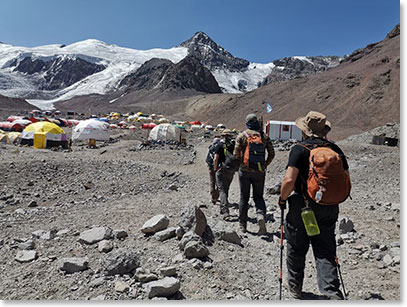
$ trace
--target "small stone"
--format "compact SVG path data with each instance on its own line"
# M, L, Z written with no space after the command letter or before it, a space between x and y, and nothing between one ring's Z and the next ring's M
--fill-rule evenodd
M141 229L142 232L146 234L151 234L167 228L169 221L168 217L162 214L160 214L153 217L144 223L144 224Z
M128 237L128 235L127 231L122 229L117 229L119 230L113 230L113 237L117 239L123 239L127 237Z
M163 230L155 233L154 236L155 239L161 242L174 237L176 236L176 228L174 227L170 227L168 228Z
M98 251L101 252L105 253L110 252L113 248L113 243L112 245L111 241L105 240L103 240L98 243Z
M169 297L175 294L180 288L180 282L177 278L171 277L166 277L160 280L150 282L143 285L143 287L145 290L149 298L160 297Z
M386 266L390 266L393 262L393 258L388 254L386 254L383 258L382 260Z
M103 240L103 239L107 239L111 238L112 232L111 228L105 227L96 227L82 232L78 240L80 243L89 244L93 244Z
M28 207L37 207L38 206L37 201L33 200L29 202Z
M204 269L209 269L213 268L213 266L212 262L206 261L203 265Z
M23 250L33 250L35 246L35 243L31 240L27 240L27 241L19 243L18 245L18 249Z
M158 279L158 276L156 274L152 273L147 273L149 274L141 274L137 275L138 282L139 281L141 282L144 283L156 280Z
M69 258L63 258L58 261L58 265L59 269L69 274L86 270L88 267L88 259L86 258L75 257L71 257Z
M36 230L38 231L34 231L32 234L33 237L36 238L44 240L50 240L55 238L56 234L57 231L55 230L47 231L49 230Z
M170 266L172 267L167 267L161 268L159 269L159 273L163 276L169 277L170 276L175 276L177 271L176 268L177 267Z
M115 291L121 293L123 293L129 291L130 287L128 283L121 281L117 281L115 284Z
M37 258L37 252L33 250L19 250L16 255L15 260L21 263L31 262Z

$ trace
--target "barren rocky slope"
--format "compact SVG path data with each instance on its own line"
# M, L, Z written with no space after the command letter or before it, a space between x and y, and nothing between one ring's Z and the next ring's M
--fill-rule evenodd
M248 234L239 233L236 206L230 209L235 219L230 222L221 221L219 209L210 203L207 171L204 159L209 142L198 131L187 135L188 147L140 147L145 132L115 131L115 141L97 149L89 149L80 144L74 145L72 152L44 150L0 144L0 181L0 298L6 300L59 299L112 299L117 300L148 299L151 289L145 286L152 279L164 280L162 274L174 275L168 267L174 267L180 288L170 299L219 300L277 300L279 285L279 211L276 206L278 196L265 193L268 212L268 235L261 237L256 234L257 228L253 207L249 212ZM400 148L369 144L372 135L367 133L339 142L349 161L353 186L351 198L341 205L341 234L338 229L338 255L345 284L351 300L375 299L400 300ZM160 242L155 235L146 235L140 231L146 221L159 214L167 215L169 227L178 227L184 207L190 205L199 205L213 231L218 228L239 234L241 245L216 237L212 245L206 245L210 255L203 258L186 258L179 246L180 241L174 237ZM123 248L135 254L141 268L122 274L108 275L103 261ZM276 148L276 157L267 171L266 188L270 188L282 180L289 152ZM305 299L321 299L317 289L316 274L311 252L309 252L304 287ZM100 251L100 243L86 244L79 240L85 232L96 227L105 227L113 230L113 235L103 243L106 250ZM61 270L61 261L68 257L85 258L88 262L84 269L68 274ZM30 262L20 262L15 259L30 247L37 254ZM236 174L231 187L230 202L239 202L239 188ZM288 299L285 290L282 297Z

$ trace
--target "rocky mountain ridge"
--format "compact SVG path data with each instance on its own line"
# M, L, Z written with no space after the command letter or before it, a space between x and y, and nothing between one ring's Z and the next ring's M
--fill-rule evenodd
M276 73L275 79L290 79L295 76L318 72L324 69L308 69L315 58L299 57L295 60L295 67L285 59L278 62L278 69L273 69L276 65L272 62L266 64L254 63L234 56L212 40L208 35L202 32L197 32L192 38L171 49L154 49L143 51L120 47L106 44L100 41L91 39L66 46L62 45L53 45L30 48L12 46L4 44L0 46L0 94L7 96L28 99L34 99L33 103L45 108L57 101L61 101L84 95L109 95L121 90L121 86L126 85L127 79L137 77L137 70L147 61L153 58L166 59L176 64L187 56L193 56L198 59L201 64L209 70L224 93L239 93L248 92L261 86L268 75ZM321 61L313 66L332 66L331 57L326 57L325 63ZM273 78L269 77L267 83L273 82ZM210 84L212 78L208 76ZM307 63L301 66L300 62ZM214 93L211 91L202 93Z

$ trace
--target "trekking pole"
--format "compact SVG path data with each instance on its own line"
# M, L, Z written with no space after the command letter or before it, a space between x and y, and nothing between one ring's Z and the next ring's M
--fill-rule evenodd
M345 299L346 301L347 299L347 291L346 293L345 287L343 281L342 274L341 274L339 262L337 256L335 256L335 259L336 265L338 269L340 280L343 288Z
M280 235L280 270L279 281L280 287L279 298L281 301L282 297L282 283L283 265L283 247L284 249L283 242L283 237L284 219L284 210L282 207L281 212L281 216Z

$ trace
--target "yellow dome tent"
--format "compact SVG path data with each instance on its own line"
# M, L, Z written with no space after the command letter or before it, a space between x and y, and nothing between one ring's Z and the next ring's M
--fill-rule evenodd
M39 149L48 147L52 147L61 146L64 148L68 148L68 144L66 135L63 129L57 125L50 122L42 121L31 124L24 129L20 137L21 139L21 144L34 145L34 147Z

